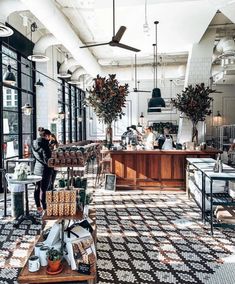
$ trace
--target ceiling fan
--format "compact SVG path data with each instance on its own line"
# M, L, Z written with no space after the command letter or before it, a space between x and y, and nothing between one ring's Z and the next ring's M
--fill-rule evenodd
M149 93L150 91L143 90L139 90L139 87L140 81L137 81L137 56L135 53L135 87L133 88L133 92L145 92Z
M108 42L104 43L93 44L89 45L82 46L79 48L87 48L92 47L105 45L109 45L115 47L117 47L125 49L136 52L139 52L140 50L130 46L120 43L120 41L126 29L126 27L125 26L121 26L117 32L116 34L115 31L115 0L113 0L113 33L112 40Z

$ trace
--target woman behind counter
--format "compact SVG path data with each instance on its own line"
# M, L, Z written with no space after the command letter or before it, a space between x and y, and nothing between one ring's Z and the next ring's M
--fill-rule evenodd
M163 132L163 133L158 139L158 148L164 150L173 150L171 149L175 148L175 143L174 143L172 135L168 134L170 133L170 129L168 127L164 127Z
M144 145L145 143L145 149L148 150L153 150L154 148L154 142L156 138L154 132L153 134L153 130L152 126L150 126L146 128L145 131L145 140Z

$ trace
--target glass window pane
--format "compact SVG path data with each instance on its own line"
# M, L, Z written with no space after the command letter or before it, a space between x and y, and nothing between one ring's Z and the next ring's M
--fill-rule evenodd
M7 55L8 55L14 59L17 59L17 53L15 52L3 45L2 48L2 52Z
M21 63L22 61L21 68L22 72L28 75L32 76L32 69L30 68L31 64L31 62L27 59L23 57L21 57Z
M3 133L6 134L18 134L18 113L6 111L3 111Z
M63 144L63 132L57 132L57 139L59 143L59 144Z
M69 134L70 133L66 133L66 143L70 143Z
M22 132L25 133L32 133L33 131L32 124L33 126L33 116L31 115L27 116L29 115L26 115L22 114Z
M23 153L23 157L26 158L30 156L31 150L31 145L33 140L33 136L30 134L24 134L22 137Z
M27 103L29 103L32 107L33 105L33 98L32 94L28 93L22 92L22 106L23 106Z
M3 109L13 111L17 111L18 109L18 91L10 88L4 87L3 88Z
M4 135L4 141L3 146L4 158L8 158L12 157L20 155L19 154L19 148L18 139L18 135Z
M32 91L32 78L22 73L21 75L22 83L22 89L23 89L27 90Z
M58 90L58 101L62 102L63 100L62 90L60 87Z
M12 85L13 86L17 86L17 80L18 82L17 75L17 71L14 69L13 68L11 64L12 69L11 67L11 72L14 74L16 82L15 80L15 83L9 84L9 86ZM6 72L8 72L8 70L7 65L2 65L3 79L4 77ZM7 82L3 80L6 84Z

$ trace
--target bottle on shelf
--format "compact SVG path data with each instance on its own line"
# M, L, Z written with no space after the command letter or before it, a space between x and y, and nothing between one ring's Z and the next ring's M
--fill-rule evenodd
M214 166L213 171L216 172L222 172L223 170L223 164L221 158L221 154L219 153L217 157L217 159Z

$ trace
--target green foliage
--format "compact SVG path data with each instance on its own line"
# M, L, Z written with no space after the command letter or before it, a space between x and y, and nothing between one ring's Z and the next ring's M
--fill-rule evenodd
M209 96L212 92L213 93L217 91L211 89L208 87L205 88L204 83L200 83L202 84L197 84L194 88L191 84L181 92L183 93L177 95L175 99L171 99L171 102L175 108L176 108L181 112L185 114L187 118L191 120L194 125L196 126L199 121L204 121L206 117L207 116L211 114L211 109L210 111L211 103L214 99Z
M119 83L116 78L116 74L110 74L108 78L97 75L97 78L94 79L94 83L92 87L89 91L89 96L86 100L87 105L91 106L96 114L99 120L100 121L108 125L119 118L121 119L124 114L122 110L126 103L126 97L128 94L128 84L123 85L119 85Z
M57 250L52 247L52 248L49 249L47 253L48 259L52 261L60 260L62 257L62 256L61 252Z

